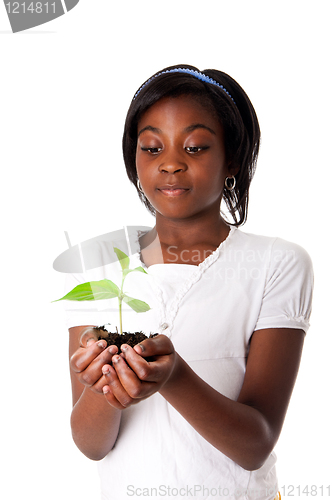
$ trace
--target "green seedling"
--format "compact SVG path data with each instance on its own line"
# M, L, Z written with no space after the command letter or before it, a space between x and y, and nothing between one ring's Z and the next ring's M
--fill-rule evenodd
M96 281L86 282L75 287L63 297L55 301L66 300L82 301L95 300L110 299L118 297L120 329L120 334L123 334L122 321L122 303L123 301L129 305L135 312L139 313L148 311L151 307L143 301L130 297L126 294L123 291L124 282L127 275L131 272L137 271L147 274L145 270L140 266L133 269L129 269L129 264L130 260L128 256L118 248L114 247L114 250L120 263L122 271L122 280L120 289L115 283L107 279Z

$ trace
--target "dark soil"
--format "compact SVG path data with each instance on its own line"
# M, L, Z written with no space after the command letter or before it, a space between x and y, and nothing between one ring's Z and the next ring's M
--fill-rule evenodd
M106 330L104 326L100 327L94 327L94 329L99 331L99 335L98 340L103 339L107 341L107 346L114 345L118 346L118 352L120 352L120 348L122 344L127 344L133 347L147 338L151 338L159 334L151 334L147 337L142 331L133 333L124 332L122 335L117 332L111 333Z

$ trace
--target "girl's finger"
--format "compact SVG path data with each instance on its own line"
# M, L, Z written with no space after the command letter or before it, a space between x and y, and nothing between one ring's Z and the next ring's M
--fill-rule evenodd
M171 354L175 351L172 343L168 337L162 334L152 338L149 338L138 344L133 348L137 353L143 357L147 357L158 356L162 355Z
M161 367L163 363L148 362L140 356L128 345L122 346L124 359L114 365L118 376L122 384L129 394L134 399L144 399L154 393L158 390L158 382L162 379L165 371L161 375Z
M153 374L154 370L151 363L150 363L143 357L138 354L136 350L128 345L124 343L121 347L122 354L126 360L126 362L135 374L140 381L145 381L149 382L154 380ZM124 377L128 373L124 370Z
M107 384L103 386L103 392L106 398L111 405L119 409L123 409L133 404L133 399L124 388L118 376L118 374L114 368L108 365L105 365L102 370ZM124 360L119 357L121 356L115 356L121 359L119 361L114 359L113 360L113 366L122 363L126 364Z
M125 407L121 405L117 399L114 396L109 386L108 385L104 385L102 391L103 389L103 393L106 399L111 406L117 409L121 410L125 409Z
M73 371L77 373L81 372L86 369L88 365L106 349L107 343L103 340L99 340L101 341L95 342L86 348L80 348L71 356L70 361L70 366Z
M94 342L98 341L98 339L97 330L91 327L87 327L82 333L79 342L80 342L80 346L85 348L89 344L92 342Z
M156 358L151 361L146 360L145 358L138 355L136 350L124 344L121 348L126 361L142 382L161 383L165 382L172 372L175 360L173 353L156 355ZM165 349L159 351L164 353L167 349ZM150 348L148 349L152 352Z
M91 387L95 385L102 375L102 369L103 365L112 363L111 362L112 357L117 349L114 345L106 349L102 346L95 345L85 350L77 360L71 360L71 368L75 371L80 382L86 386Z
M144 381L138 377L136 372L131 369L128 365L124 358L120 356L116 356L112 358L113 365L115 369L120 382L130 397L136 402L145 398L156 392L156 382ZM133 351L133 353L139 360L145 362L147 365L147 362L141 358Z

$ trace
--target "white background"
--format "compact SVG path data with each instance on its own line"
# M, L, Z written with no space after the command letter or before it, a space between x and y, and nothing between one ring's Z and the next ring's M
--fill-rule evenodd
M64 230L68 230L72 244L126 225L153 225L153 220L136 197L135 191L127 179L122 159L121 142L124 119L132 96L141 83L153 73L169 65L187 63L201 68L217 68L229 73L243 86L256 108L262 131L262 145L257 171L250 194L249 219L243 231L280 236L305 246L313 259L316 281L312 321L305 345L303 360L293 397L277 449L280 486L286 485L286 493L299 486L323 485L326 499L329 484L333 496L331 447L332 389L331 353L332 349L331 235L332 221L332 113L331 28L332 10L330 1L274 1L200 0L136 1L82 0L71 12L47 24L25 32L12 34L4 5L0 4L1 81L0 85L1 189L1 327L1 380L2 384L1 454L5 462L1 468L0 496L7 500L99 499L99 484L95 464L84 457L71 441L69 422L71 402L67 355L68 334L65 328L61 304L50 304L63 293L63 276L52 269L53 260L67 247Z

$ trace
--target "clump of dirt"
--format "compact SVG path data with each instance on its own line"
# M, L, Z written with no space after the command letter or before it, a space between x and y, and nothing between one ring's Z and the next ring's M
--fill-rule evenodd
M118 346L118 352L120 352L120 348L122 344L127 344L133 347L147 338L151 338L159 334L149 334L149 337L142 332L143 331L132 333L124 332L122 335L117 332L111 333L103 326L99 327L94 327L95 330L98 330L99 334L98 340L103 339L107 341L107 346L114 345Z

